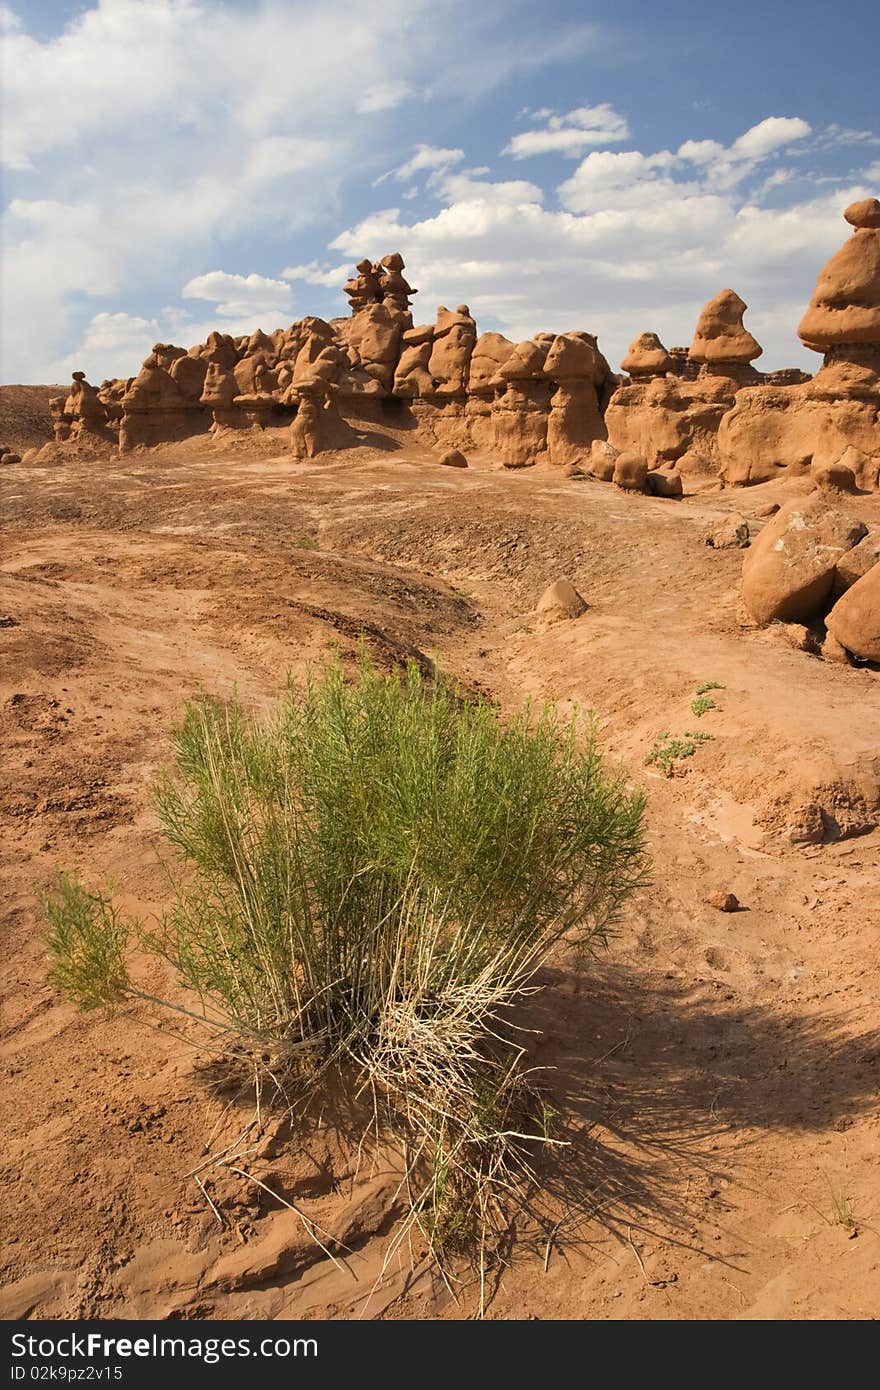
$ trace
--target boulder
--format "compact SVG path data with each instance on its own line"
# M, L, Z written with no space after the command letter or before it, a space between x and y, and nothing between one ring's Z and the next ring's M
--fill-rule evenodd
M641 492L645 490L648 473L648 465L646 460L638 455L624 452L619 455L616 461L613 474L613 481L615 485L624 490Z
M728 913L737 912L740 908L740 904L736 895L726 890L718 888L708 893L705 900L708 905L716 910Z
M750 531L749 524L746 518L738 514L731 514L715 524L707 531L704 537L705 543L713 549L747 548L750 544Z
M875 564L866 574L851 585L833 607L826 620L826 625L829 632L847 651L860 658L880 663L880 565Z
M589 469L590 474L599 480L609 482L613 480L616 463L619 456L619 450L606 440L596 439L591 446Z
M833 591L838 597L880 562L880 529L873 529L855 546L841 557L836 566L833 587Z
M825 637L821 644L820 653L823 660L832 664L851 665L852 659L849 653L831 633L827 632Z
M646 482L648 494L669 499L683 498L683 485L680 473L676 471L666 471L662 469L656 469L648 472Z
M840 511L832 509L819 497L814 495L805 501L793 501L782 508L758 536L745 558L743 568L743 600L748 611L762 625L775 620L805 622L816 614L831 594L836 565L844 554L858 543L866 533L865 524Z
M810 470L810 476L816 489L824 491L853 493L857 491L856 478L853 470L842 463L814 462Z
M439 457L439 463L444 466L456 468L468 468L467 458L458 450L453 449L445 452Z

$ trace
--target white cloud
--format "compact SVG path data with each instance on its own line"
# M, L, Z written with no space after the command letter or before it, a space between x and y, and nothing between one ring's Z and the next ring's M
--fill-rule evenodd
M800 346L794 332L822 265L848 234L841 213L847 202L871 192L871 171L826 185L820 178L772 179L772 158L802 135L787 120L785 125L761 123L727 148L716 141L688 141L676 151L592 151L559 189L560 206L554 208L534 184L481 181L467 171L447 171L439 185L443 205L433 215L414 219L395 207L376 212L334 238L333 248L346 254L378 255L390 245L401 251L419 288L419 319L430 319L435 304L467 300L483 329L498 329L517 339L541 330L585 329L597 333L609 359L618 362L637 333L653 329L668 345L689 344L701 306L727 284L737 289L750 306L748 322L766 349L762 366L816 365L815 357ZM788 198L786 207L765 207L761 201L764 183L771 181L775 200Z
M577 156L589 147L618 142L629 138L630 132L627 120L608 103L577 108L563 115L555 115L544 109L533 113L536 119L549 118L544 128L515 134L501 153L520 159L547 153L557 153L569 156Z
M302 280L309 284L316 285L331 289L339 289L352 274L352 267L348 264L332 267L322 267L318 261L312 261L306 264L288 267L281 271L281 275L284 279L293 280Z
M281 316L290 312L292 301L292 290L287 280L277 280L253 273L246 276L218 271L211 271L191 279L181 290L182 298L205 300L216 304L218 316L227 317L238 317L252 313L275 314Z
M550 62L573 61L595 42L596 26L575 25L545 37L536 18L531 24L536 43L503 31L507 7L499 0L475 7L466 0L449 0L440 23L430 0L390 0L370 10L346 0L250 0L245 4L192 0L92 0L49 40L34 38L28 7L4 8L1 56L4 102L0 155L9 168L2 231L3 262L15 270L3 276L0 357L4 377L38 381L77 344L83 351L95 314L166 302L208 263L248 270L235 260L279 246L278 259L306 252L305 229L337 221L345 186L373 176L421 132L389 129L387 120L366 118L418 96L442 110L477 100L499 83Z
M387 172L373 182L376 187L392 177L399 181L406 182L416 174L422 172L434 172L447 169L464 159L465 153L463 149L438 147L427 144L419 144L410 158L398 167Z
M731 154L735 159L761 160L771 153L809 135L811 131L810 125L800 118L778 117L770 117L753 126L735 141L731 147Z
M82 343L77 350L58 363L58 369L52 376L62 378L75 370L85 370L87 378L99 381L109 374L124 376L134 375L159 337L160 326L158 321L122 312L113 313L101 312L93 317L87 329Z
M358 104L357 109L359 113L366 114L394 109L414 94L414 89L407 81L392 80L378 83L368 89L363 95Z

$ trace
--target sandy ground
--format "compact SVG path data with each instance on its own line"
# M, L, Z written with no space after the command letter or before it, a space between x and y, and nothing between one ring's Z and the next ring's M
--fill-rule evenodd
M256 1139L244 1167L352 1250L337 1266L306 1237L300 1217L246 1178L216 1167L203 1175L223 1228L191 1176L214 1129L230 1143L251 1115L176 1035L150 1027L148 1012L108 1022L78 1015L46 986L43 926L34 895L59 866L78 866L92 883L110 874L123 905L148 915L164 902L150 786L185 698L201 688L262 701L336 642L351 654L362 631L375 658L389 664L415 648L510 709L530 697L594 707L606 747L648 791L654 883L629 906L619 936L589 971L554 965L533 1010L537 1049L571 1146L547 1170L543 1220L519 1223L505 1268L492 1271L489 1318L874 1318L880 1311L880 1196L876 1175L880 1033L876 963L880 937L880 672L831 666L749 628L738 606L741 551L708 549L702 535L714 519L791 494L793 483L667 502L540 473L442 469L400 437L390 447L295 465L277 438L220 452L202 442L121 460L4 468L0 616L2 737L2 1034L6 1135L2 1158L2 1313L20 1317L473 1317L478 1300L473 1275L463 1267L454 1294L427 1267L396 1258L380 1279L393 1219L394 1164L376 1161L355 1173L350 1150L326 1119L305 1133ZM531 612L545 584L567 575L591 605L582 618L541 630ZM713 735L668 779L644 762L658 735L698 728ZM717 708L696 722L689 705L698 682L718 681ZM743 910L721 914L705 900L718 887L736 893ZM846 503L868 520L880 518L880 498ZM819 823L825 843L798 840Z

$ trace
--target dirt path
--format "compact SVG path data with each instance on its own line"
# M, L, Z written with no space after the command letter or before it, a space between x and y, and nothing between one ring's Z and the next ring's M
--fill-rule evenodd
M741 551L711 551L701 539L711 519L785 495L781 485L672 503L624 495L607 485L485 469L444 470L408 449L299 466L264 449L223 456L186 446L145 459L4 470L0 711L4 738L0 801L4 824L2 989L7 1138L3 1156L3 1312L37 1316L471 1316L476 1292L467 1284L457 1304L430 1271L394 1263L372 1298L387 1244L392 1167L354 1175L344 1147L317 1129L312 1143L263 1145L253 1169L353 1248L350 1271L320 1257L292 1213L234 1174L212 1179L211 1194L227 1222L222 1232L189 1172L229 1097L170 1032L78 1016L48 990L35 892L60 864L114 877L126 905L149 914L163 901L150 785L184 698L203 688L262 701L334 644L352 654L361 638L383 663L420 651L510 708L531 697L595 708L604 743L648 792L655 883L631 905L619 937L591 972L550 974L536 1012L546 1031L539 1050L572 1144L548 1176L547 1221L519 1230L510 1265L494 1283L488 1316L504 1318L869 1318L880 1310L880 1204L876 1183L880 1033L876 963L880 937L880 685L878 672L831 667L749 630L737 605ZM579 620L540 630L531 613L544 585L568 575L591 605ZM660 734L711 733L668 779L644 761ZM698 683L712 680L717 706L698 721L689 708ZM713 888L735 892L744 910L722 914L705 903ZM802 839L818 822L825 844ZM878 501L852 501L865 517Z

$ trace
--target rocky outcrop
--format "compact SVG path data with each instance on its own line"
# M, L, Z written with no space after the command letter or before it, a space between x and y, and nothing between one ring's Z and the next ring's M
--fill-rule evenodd
M50 404L56 448L89 438L129 448L170 442L203 432L290 425L300 411L296 448L307 457L327 439L344 437L328 420L351 417L404 423L431 448L492 452L496 461L512 469L544 462L611 481L619 454L633 455L647 464L646 489L659 498L807 473L826 497L836 490L880 487L880 202L865 198L845 210L853 234L823 270L799 329L806 346L823 354L823 367L812 379L795 368L763 375L753 366L762 349L744 324L745 302L731 289L722 290L702 309L690 349L666 348L654 331L637 335L623 360L624 378L613 375L593 336L586 332L541 333L516 345L495 331L479 335L468 305L438 309L434 322L413 326L410 305L417 291L407 282L400 253L360 262L345 288L352 315L330 322L311 316L267 334L261 329L236 337L215 331L190 350L158 342L135 378L107 380L96 390L77 372L69 395Z
M871 198L850 205L843 214L855 231L819 274L816 289L797 330L805 346L824 355L823 366L814 378L786 388L764 386L738 393L734 407L718 433L723 478L733 484L763 482L781 472L795 474L814 469L819 476L841 464L852 471L857 488L876 489L880 483L880 202Z

